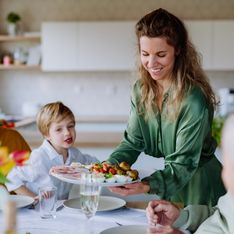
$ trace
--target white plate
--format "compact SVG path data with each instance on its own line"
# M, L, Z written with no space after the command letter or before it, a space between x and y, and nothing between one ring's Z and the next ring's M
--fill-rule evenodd
M116 197L106 196L100 196L99 201L98 207L97 211L107 211L117 209L122 207L126 205L126 202L122 199ZM75 199L70 199L64 202L64 206L68 208L75 209L80 209L80 198L73 198Z
M121 234L125 233L130 234L146 234L147 232L147 230L148 226L142 225L125 225L127 226L123 225L125 226L119 226L107 229L101 232L100 234Z
M17 234L24 234L28 233L33 234L44 234L42 233L51 234L62 234L66 233L65 231L58 228L58 229L53 228L51 229L48 227L45 228L41 227L35 228L37 227L26 227L24 228L17 228Z
M9 195L9 199L15 201L16 203L16 207L18 208L22 208L32 204L34 201L35 200L31 197L22 195ZM2 208L1 206L0 209Z
M81 180L78 178L71 178L71 175L67 174L57 174L53 172L51 172L51 175L57 178L62 181L74 184L81 184ZM136 183L134 182L138 182L141 180L133 180L135 181L125 182L113 182L115 183L106 182L100 183L100 186L105 187L121 186L127 184Z

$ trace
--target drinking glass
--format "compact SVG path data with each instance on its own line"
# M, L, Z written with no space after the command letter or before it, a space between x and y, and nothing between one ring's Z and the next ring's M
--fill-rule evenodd
M39 189L39 196L40 214L41 218L45 219L54 218L56 217L56 207L57 195L57 191L56 187L51 186L47 186Z
M99 201L100 189L100 184L98 183L96 175L92 173L82 173L81 176L80 195L80 199L81 209L82 211L85 215L88 220L94 216L97 210Z

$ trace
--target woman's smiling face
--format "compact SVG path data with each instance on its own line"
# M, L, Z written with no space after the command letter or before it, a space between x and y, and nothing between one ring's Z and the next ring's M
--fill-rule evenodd
M153 79L158 82L163 84L167 79L167 82L170 78L174 67L175 59L175 51L174 47L168 44L165 38L157 37L155 37L151 38L146 36L142 36L140 39L140 52L141 62L144 68L148 71L152 78Z

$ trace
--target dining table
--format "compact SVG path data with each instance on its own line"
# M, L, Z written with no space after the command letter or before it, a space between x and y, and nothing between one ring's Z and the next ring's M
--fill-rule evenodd
M118 209L101 212L97 212L91 220L87 220L85 216L80 209L72 209L62 206L63 201L57 201L57 207L56 218L52 219L41 219L38 205L36 206L30 206L17 209L17 234L39 234L61 234L59 233L70 234L76 233L83 234L96 234L100 233L104 230L113 227L123 225L147 225L147 221L144 209L140 209L132 208L125 206ZM4 225L3 212L0 211L0 233L4 233Z
M21 208L17 208L17 234L63 234L98 234L113 227L133 225L146 227L145 229L146 231L148 225L147 221L145 208L147 204L147 202L138 201L134 202L127 202L124 206L117 209L104 211L96 212L95 216L88 221L85 216L80 209L72 209L68 207L64 206L64 200L59 200L56 204L57 210L56 214L56 218L46 219L41 219L38 205L31 205ZM3 213L4 212L0 211L0 233L4 233L4 222ZM184 231L185 234L190 232ZM112 233L111 231L106 233Z

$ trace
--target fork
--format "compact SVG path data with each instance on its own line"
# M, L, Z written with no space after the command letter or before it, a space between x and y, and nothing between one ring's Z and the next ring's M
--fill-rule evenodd
M116 222L115 223L119 226L123 226L123 224Z

